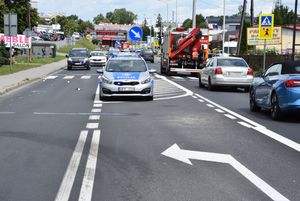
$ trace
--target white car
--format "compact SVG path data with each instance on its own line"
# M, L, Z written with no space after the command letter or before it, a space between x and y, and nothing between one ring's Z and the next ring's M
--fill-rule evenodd
M199 78L199 87L207 86L210 91L217 87L221 86L240 87L246 89L244 90L248 92L253 80L253 70L249 66L246 61L242 58L236 57L212 57L208 62L206 66L200 71Z
M81 38L79 33L78 32L74 32L72 35L72 38L75 40L79 40Z
M98 51L92 51L90 54L90 59L89 57L90 65L91 67L96 66L105 66L106 62L107 62L107 58L104 52Z

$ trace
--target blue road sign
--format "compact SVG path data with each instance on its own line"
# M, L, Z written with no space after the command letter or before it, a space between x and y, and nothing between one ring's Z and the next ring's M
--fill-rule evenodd
M121 41L120 40L116 40L115 42L115 46L118 47L121 45Z
M272 22L272 16L261 16L261 27L271 27L273 23Z
M129 31L129 35L130 39L135 41L140 40L142 39L143 33L141 28L139 27L136 26L132 27Z

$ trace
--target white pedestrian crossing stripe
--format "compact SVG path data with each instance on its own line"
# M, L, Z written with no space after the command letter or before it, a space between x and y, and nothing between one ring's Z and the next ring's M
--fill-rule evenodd
M181 80L185 79L184 78L177 76L171 76L173 79Z
M90 79L92 77L90 76L81 76L81 79Z
M196 77L188 77L188 79L193 80L198 80L198 78Z
M76 76L66 76L64 77L62 78L64 79L72 79Z
M49 76L44 79L48 80L52 80L57 78L59 76Z

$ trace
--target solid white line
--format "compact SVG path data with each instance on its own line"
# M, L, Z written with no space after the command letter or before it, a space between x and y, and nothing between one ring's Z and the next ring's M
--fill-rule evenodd
M272 131L268 129L264 126L253 121L226 108L208 99L198 94L195 95L203 99L228 113L252 125L253 125L253 129L261 133L262 134L267 136L299 152L300 152L300 144L295 142ZM226 115L225 115L225 116L229 117Z
M73 79L75 77L73 76L67 76L63 77L63 79Z
M90 150L87 161L86 166L86 167L82 184L79 197L79 201L90 201L92 200L92 196L94 181L97 163L98 150L99 148L101 131L100 130L96 130L93 132L93 136L91 144Z
M237 118L229 114L223 114L230 119L234 120L237 119Z
M214 110L220 113L224 113L224 111L220 109L216 109Z
M99 123L87 123L86 128L89 129L98 129L99 127Z
M64 177L62 181L58 192L56 196L55 201L68 201L76 175L80 161L88 133L88 131L81 131L77 144L71 158L66 171Z
M89 118L89 120L100 120L100 115L90 115Z
M97 88L95 94L94 103L99 103L100 102L99 97L100 92L100 88L99 84L97 84ZM102 101L101 102L102 104Z
M214 106L210 104L206 104L208 107L213 108L214 108Z
M102 107L102 104L94 104L93 107L100 108L98 107Z
M94 113L101 113L102 110L100 109L92 109L91 112Z
M83 115L91 115L94 113L45 113L35 112L32 114L37 115L68 115L72 116Z
M90 79L92 77L90 76L84 75L86 76L81 76L80 80L81 79Z
M240 122L242 121L239 122L237 123L247 128L253 128L253 126L245 122Z

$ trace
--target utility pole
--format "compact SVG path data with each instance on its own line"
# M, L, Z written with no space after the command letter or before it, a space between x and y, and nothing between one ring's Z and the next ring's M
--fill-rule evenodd
M224 57L225 46L224 48L225 42L225 23L226 25L225 20L226 20L225 17L225 0L223 0L223 31L222 46L222 53Z
M248 1L244 0L243 5L242 13L241 17L240 28L239 38L237 50L237 55L241 54L240 53L240 49L242 40L242 35L244 23L244 16L245 16L246 2Z
M294 21L293 34L293 38L292 53L292 59L294 62L295 58L295 49L296 43L295 45L296 39L296 31L297 17L298 17L297 12L298 0L295 0L295 8L294 12L295 14Z
M254 0L251 0L250 10L251 20L251 25L249 26L253 27L254 23Z
M196 28L196 0L193 0L193 4L192 17L192 28Z
M178 0L176 0L176 20L175 24L176 22L176 28L178 24Z
M31 13L30 15L31 4L30 0L28 0L27 7L27 17L28 23L28 27L31 31Z

